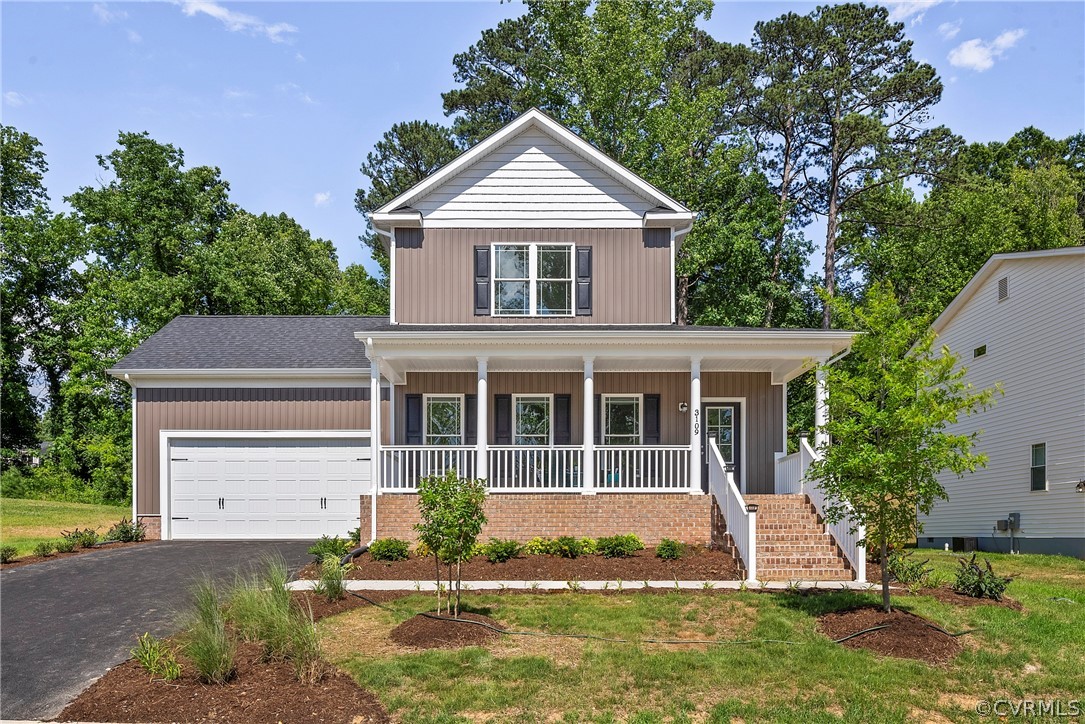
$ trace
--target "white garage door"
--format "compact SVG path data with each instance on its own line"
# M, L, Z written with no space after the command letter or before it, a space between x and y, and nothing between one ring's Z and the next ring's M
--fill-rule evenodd
M325 534L345 536L348 531L359 526L359 497L371 491L370 447L366 438L318 439L182 439L171 441L169 471L171 537L178 539L236 539L317 538Z

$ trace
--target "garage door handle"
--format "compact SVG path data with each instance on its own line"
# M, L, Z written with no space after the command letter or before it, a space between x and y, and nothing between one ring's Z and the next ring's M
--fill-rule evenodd
M186 462L190 460L186 458L171 458L171 462L175 462L183 461Z
M171 517L171 520L189 520L189 518L187 517Z

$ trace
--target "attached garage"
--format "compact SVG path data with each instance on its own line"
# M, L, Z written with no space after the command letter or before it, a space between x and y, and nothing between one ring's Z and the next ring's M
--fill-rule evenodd
M227 436L162 431L162 538L185 539L314 539L324 535L343 535L359 525L359 497L371 493L371 453L368 435L353 433L243 433Z

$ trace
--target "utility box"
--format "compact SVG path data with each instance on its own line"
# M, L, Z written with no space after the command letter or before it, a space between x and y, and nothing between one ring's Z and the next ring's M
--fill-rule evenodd
M1021 526L1021 514L1018 512L1011 512L1008 516L1008 525L1011 530L1020 530Z
M965 552L965 553L978 551L978 539L975 537L951 537L951 547L954 552Z
M996 530L1004 532L1009 530L1009 523L1007 519L997 519L995 525Z

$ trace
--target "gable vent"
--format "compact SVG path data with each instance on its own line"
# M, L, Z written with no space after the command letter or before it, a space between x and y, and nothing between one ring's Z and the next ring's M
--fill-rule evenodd
M998 301L1002 301L1008 298L1008 277L1003 277L998 280Z

